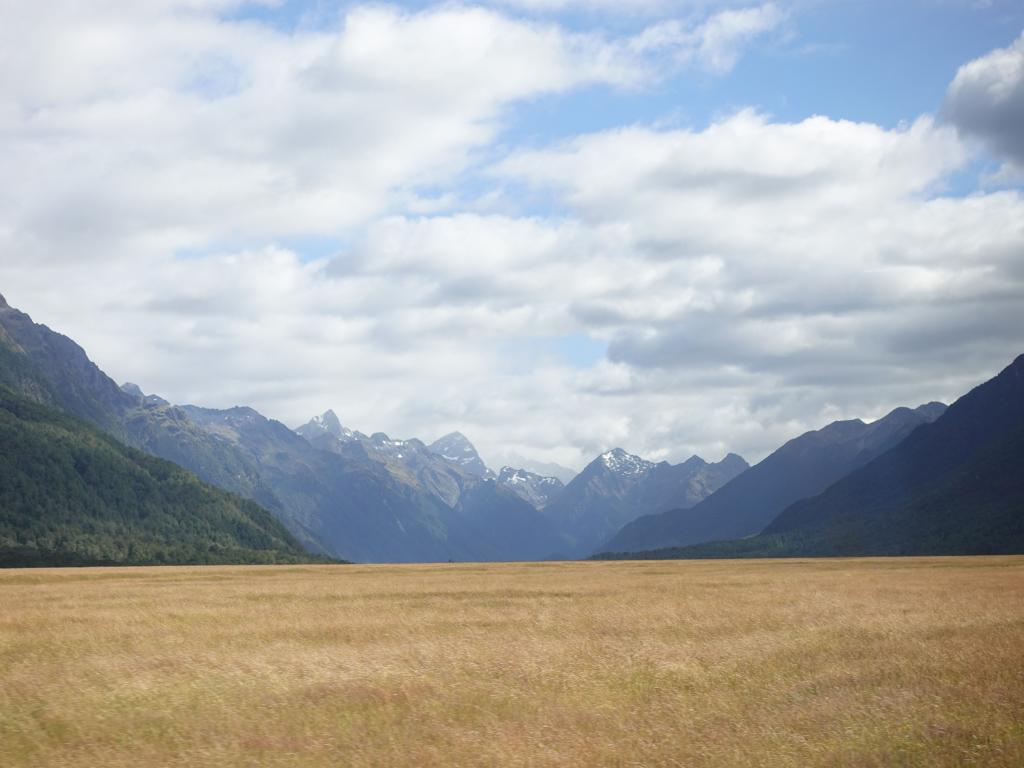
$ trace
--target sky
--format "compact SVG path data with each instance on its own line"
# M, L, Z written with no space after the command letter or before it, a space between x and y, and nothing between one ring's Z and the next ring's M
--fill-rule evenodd
M732 450L755 462L793 436L840 418L876 419L897 406L951 400L1004 368L1024 347L1024 6L1016 0L633 0L495 0L477 3L196 0L0 0L0 291L11 305L78 341L108 374L179 403L252 407L293 427L330 408L352 429L429 440L460 429L494 466L511 453L579 468L602 451L618 446L653 460L718 459Z

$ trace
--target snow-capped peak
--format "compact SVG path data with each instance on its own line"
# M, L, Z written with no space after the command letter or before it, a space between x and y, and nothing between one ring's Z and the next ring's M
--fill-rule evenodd
M355 439L355 433L342 425L333 410L327 410L322 414L314 417L305 425L295 430L301 435L309 439L322 434L329 434L345 443Z
M452 432L437 440L429 446L429 450L433 453L473 474L483 477L493 477L493 473L488 469L472 444L461 432Z
M497 482L499 486L503 486L539 509L545 508L564 487L561 481L553 477L546 477L521 469L506 466L501 469Z
M600 460L607 469L616 474L626 476L635 476L645 474L655 466L652 462L647 461L638 456L630 454L620 448L616 448L601 455Z

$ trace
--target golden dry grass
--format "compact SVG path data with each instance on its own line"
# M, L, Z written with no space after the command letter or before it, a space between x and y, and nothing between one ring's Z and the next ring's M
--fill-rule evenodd
M345 566L0 571L0 766L493 766L1024 765L1024 558L602 563L372 567Z

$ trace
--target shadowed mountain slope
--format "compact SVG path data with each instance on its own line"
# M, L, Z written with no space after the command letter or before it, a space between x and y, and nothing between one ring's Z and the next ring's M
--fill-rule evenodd
M931 421L945 410L943 404L932 403L915 409L899 408L869 425L859 420L839 421L791 440L756 465L689 509L678 509L638 519L627 525L603 546L603 550L620 552L648 550L715 540L740 538L758 533L792 502L820 493L832 483L894 446L918 427Z
M548 506L561 495L565 487L563 483L556 477L547 477L536 474L523 469L518 469L506 466L502 468L497 479L498 485L507 489L540 510Z
M0 386L0 566L308 562L311 558L277 520L258 505L201 482L195 475L173 464L125 446L111 436L74 417ZM4 354L0 363L10 362Z
M569 542L569 553L575 556L586 556L623 525L642 515L682 505L694 504L748 468L742 458L731 454L717 464L710 464L696 456L678 465L650 462L617 448L599 456L574 478L544 512Z
M906 439L819 494L788 506L756 537L624 555L645 558L750 557L861 555L951 555L1024 553L1024 441L1024 356L1019 357L997 376L960 398L940 418L913 431Z
M430 451L419 441L392 441L385 435L345 435L337 421L328 418L306 439L249 408L219 410L172 406L132 385L120 387L91 362L81 347L0 301L0 341L17 362L0 368L0 381L16 391L88 421L128 445L179 464L209 482L253 500L271 511L308 549L348 559L370 561L420 561L522 558L518 539L506 538L508 546L502 551L502 540L472 533L487 528L470 516L483 508L479 501L459 503L464 489L484 479ZM534 509L524 510L515 495L498 494L494 482L474 495L493 493L494 509L488 508L492 528L497 529L495 509L523 520ZM554 544L542 519L535 519L523 534L547 537L543 545L527 547L530 552L546 550ZM341 445L313 445L321 434Z

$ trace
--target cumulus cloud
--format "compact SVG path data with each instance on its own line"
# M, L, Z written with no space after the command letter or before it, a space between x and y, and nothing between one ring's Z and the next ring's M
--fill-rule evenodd
M698 14L689 25L657 23L635 36L605 37L471 7L445 5L412 13L381 6L352 9L336 26L288 33L221 15L231 2L94 3L85 17L78 3L54 1L52 13L18 3L0 33L9 65L1 69L0 285L8 301L82 342L104 369L175 400L218 406L250 404L293 425L331 406L354 428L430 439L458 427L490 454L511 451L575 466L614 444L656 458L682 460L695 451L712 460L734 449L754 460L790 437L835 418L880 415L893 406L955 396L1006 362L1022 346L1024 203L1013 189L955 198L942 190L970 158L958 131L925 117L896 129L819 117L785 123L746 109L699 128L664 130L642 125L585 135L533 150L495 145L515 103L591 85L638 87L683 57L709 69L725 69L748 37L778 21L773 5ZM467 204L463 176L473 173L473 193L502 205ZM552 204L522 213L535 194ZM577 344L599 359L562 354Z
M988 145L995 154L1024 172L1024 33L1012 45L991 52L960 67L947 92L943 110L944 116L966 136L978 139Z
M200 249L223 242L295 235L338 235L395 205L415 201L418 189L450 181L499 130L501 112L515 101L595 83L631 85L646 77L645 64L600 38L513 19L479 8L443 7L410 14L379 6L352 8L337 29L286 34L258 24L226 20L214 13L224 4L105 3L98 6L56 2L45 9L24 4L11 11L0 35L8 65L0 74L4 103L0 121L6 139L0 152L7 182L0 190L6 225L0 236L2 249L36 259L108 258L115 251L132 258L173 249Z
M578 321L610 340L609 358L655 380L686 382L691 391L703 378L747 390L747 404L759 403L779 421L791 423L802 409L825 411L828 403L861 403L862 410L914 398L907 385L927 369L937 382L950 381L949 361L958 358L1000 361L1024 342L1020 253L1024 251L1024 208L1018 192L1005 192L962 199L938 196L942 180L968 159L954 132L925 118L897 130L818 117L792 124L776 123L747 110L700 131L659 131L638 127L577 138L556 149L512 154L496 171L504 177L557 189L587 227L616 232L625 257L610 272L628 276L622 291L575 292L571 305ZM636 263L658 271L646 285L631 285ZM951 394L953 383L936 386Z
M274 248L188 260L170 257L150 262L149 272L117 275L113 267L83 266L60 274L89 294L104 296L103 312L86 323L66 313L63 296L36 302L38 313L81 337L116 376L141 380L175 399L217 404L252 403L292 424L332 406L355 428L429 437L458 426L490 453L511 449L578 466L595 453L617 443L655 458L682 459L694 451L713 458L735 449L756 458L795 434L835 418L880 415L895 405L955 396L1004 363L1022 344L1024 200L1010 191L953 199L932 192L967 157L954 132L925 119L896 130L821 118L782 124L753 112L742 112L699 131L634 128L585 136L544 151L515 153L493 171L505 182L552 187L569 210L562 218L472 214L382 217L366 227L341 257L309 262L286 250ZM581 336L608 344L608 358L581 367L537 351L550 342ZM45 269L6 270L6 279L34 298L44 295Z
M657 77L666 50L678 58L695 57L717 71L728 68L738 55L740 39L757 27L734 19L770 15L771 8L716 15L696 29L680 29L649 51L650 32L622 41L511 17L478 7L442 6L412 13L385 6L355 6L333 27L286 34L267 26L223 17L222 12L243 3L225 0L136 3L113 0L92 4L55 0L45 8L21 3L7 10L0 38L6 61L0 73L0 126L6 135L0 155L8 182L0 188L5 224L0 230L0 249L38 260L106 258L212 248L227 242L254 244L269 238L343 235L376 216L399 210L428 210L437 202L423 192L455 180L499 134L505 111L515 102L595 84L632 88Z
M496 5L532 12L549 13L570 10L594 11L632 16L650 14L684 13L718 11L735 7L745 7L756 5L756 0L632 0L626 3L619 0L491 0Z
M505 0L504 4L529 11L551 12L572 9L598 10L623 14L657 17L661 20L649 26L625 42L625 47L634 53L668 52L678 65L696 65L709 72L720 75L727 73L734 68L748 46L756 39L777 28L787 16L775 2L753 3L740 1L733 3L697 2L691 0L641 0L629 3L615 2L611 0Z
M758 7L736 10L724 11L714 15L698 29L697 34L700 41L697 56L704 66L714 72L727 72L735 66L743 46L752 39L776 27L782 20L783 14L773 2Z

